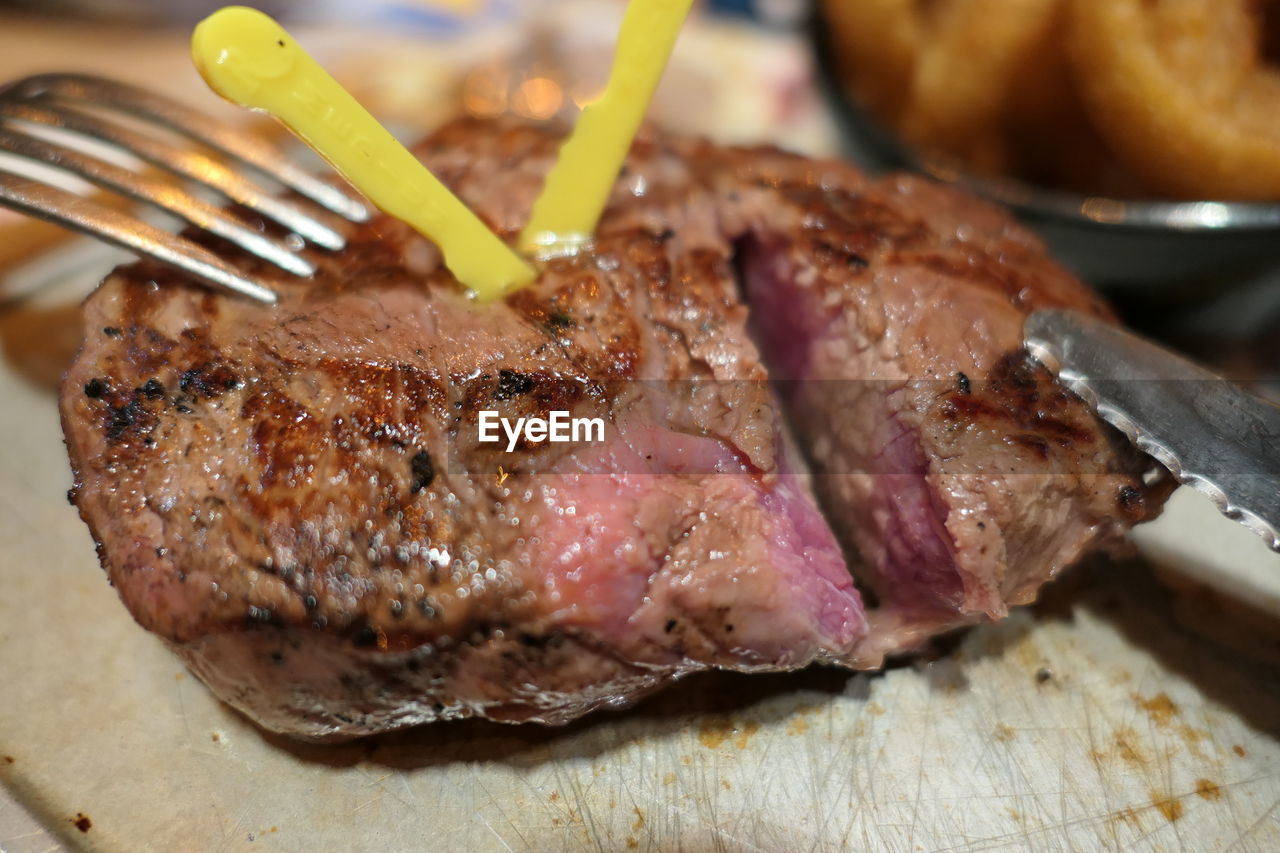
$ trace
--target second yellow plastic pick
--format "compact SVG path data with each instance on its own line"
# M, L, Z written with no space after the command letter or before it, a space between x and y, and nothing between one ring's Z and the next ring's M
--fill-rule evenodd
M694 0L630 0L620 31L610 77L602 97L584 109L548 177L519 241L525 252L554 254L590 240L607 203L609 195L674 47L679 32Z

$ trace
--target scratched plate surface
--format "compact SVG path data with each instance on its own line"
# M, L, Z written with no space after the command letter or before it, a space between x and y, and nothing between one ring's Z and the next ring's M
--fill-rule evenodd
M874 675L819 670L788 676L705 676L692 679L626 713L596 716L564 730L451 723L339 747L302 746L265 735L213 699L156 640L134 625L99 571L88 535L64 497L69 480L52 386L74 347L74 303L105 259L91 251L65 251L36 277L63 284L0 313L0 782L28 815L0 845L12 853L69 847L99 850L302 850L325 849L570 850L580 849L869 850L1280 850L1280 621L1263 593L1219 596L1190 574L1132 563L1094 562L1053 587L1037 607L967 633L923 659ZM1246 536L1214 548L1265 587L1268 565ZM1179 532L1213 522L1214 516L1181 502L1173 515L1177 530L1144 534L1168 550Z

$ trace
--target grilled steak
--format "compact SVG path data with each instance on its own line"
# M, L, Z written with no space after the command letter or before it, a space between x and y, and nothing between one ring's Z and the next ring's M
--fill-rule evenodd
M462 295L431 245L387 217L360 228L312 281L280 282L281 303L273 309L214 294L146 262L119 269L85 303L85 345L66 378L61 402L79 509L95 535L104 567L136 620L163 638L222 698L268 728L310 738L349 736L464 715L561 723L600 706L621 706L683 673L710 667L781 670L820 661L870 667L941 629L1001 614L1075 557L1158 510L1162 492L1142 482L1147 460L1125 449L1084 407L1028 364L1019 347L1021 317L1043 303L1106 311L1001 214L952 193L904 178L872 183L847 166L650 136L637 142L591 251L545 264L538 282L500 304L477 308ZM532 126L459 121L419 147L429 165L504 236L518 231L559 145L555 134ZM559 411L604 423L601 441L479 441L483 411L513 420ZM879 603L865 611L853 575ZM775 398L765 364L783 381Z
M769 169L770 199L733 231L749 235L739 248L754 330L815 472L821 502L849 554L857 554L855 572L879 605L869 649L893 650L910 635L922 637L975 616L1003 617L1009 605L1030 602L1043 583L1086 552L1157 511L1171 486L1166 479L1146 488L1138 477L1147 463L1113 430L1105 429L1078 399L1064 390L1021 349L1025 314L1038 308L1065 307L1114 319L1097 297L1045 256L1041 244L1002 213L979 201L921 179L903 176L872 184L853 174L826 175L817 194L802 171Z

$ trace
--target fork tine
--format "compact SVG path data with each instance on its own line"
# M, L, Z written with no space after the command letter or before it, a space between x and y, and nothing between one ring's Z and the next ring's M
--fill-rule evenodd
M340 250L346 245L341 234L295 204L268 194L261 188L212 157L176 146L109 122L71 107L55 104L0 100L0 116L71 131L112 145L134 154L147 162L187 179L215 189L228 198L288 228L310 241L327 249Z
M171 212L190 224L223 238L295 275L306 277L314 273L315 267L304 258L290 251L287 247L240 223L220 209L188 193L175 183L153 179L50 142L0 127L0 150L48 164L80 176L102 187Z
M269 304L278 301L274 291L244 276L211 252L184 238L171 234L72 193L5 172L0 171L0 205L85 233L100 240L182 270L213 286Z
M90 75L74 74L42 74L19 80L7 87L0 95L12 93L18 97L47 97L85 102L117 109L139 118L154 122L261 170L282 184L353 222L366 222L370 215L366 206L337 187L313 175L287 159L273 146L247 134L224 126L200 112L171 99L125 84Z

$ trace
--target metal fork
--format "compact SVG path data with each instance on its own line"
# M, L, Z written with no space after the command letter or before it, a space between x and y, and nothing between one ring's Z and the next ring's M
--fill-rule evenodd
M307 277L315 266L297 251L306 241L333 252L344 248L345 238L321 211L326 210L354 223L368 221L369 209L357 197L301 168L263 139L226 126L183 104L130 85L96 76L60 73L31 76L0 87L0 151L65 171L107 190L167 211L190 225L224 239L292 275ZM265 283L252 279L208 249L132 216L0 165L0 206L44 219L189 273L212 286L268 303L276 302L276 293ZM31 132L32 125L118 148L161 171L144 175ZM191 184L211 190L221 199L244 207L292 232L288 241L268 237L192 191ZM118 122L119 114L171 131L194 145L171 142ZM263 177L296 193L301 199L280 197L259 179Z

